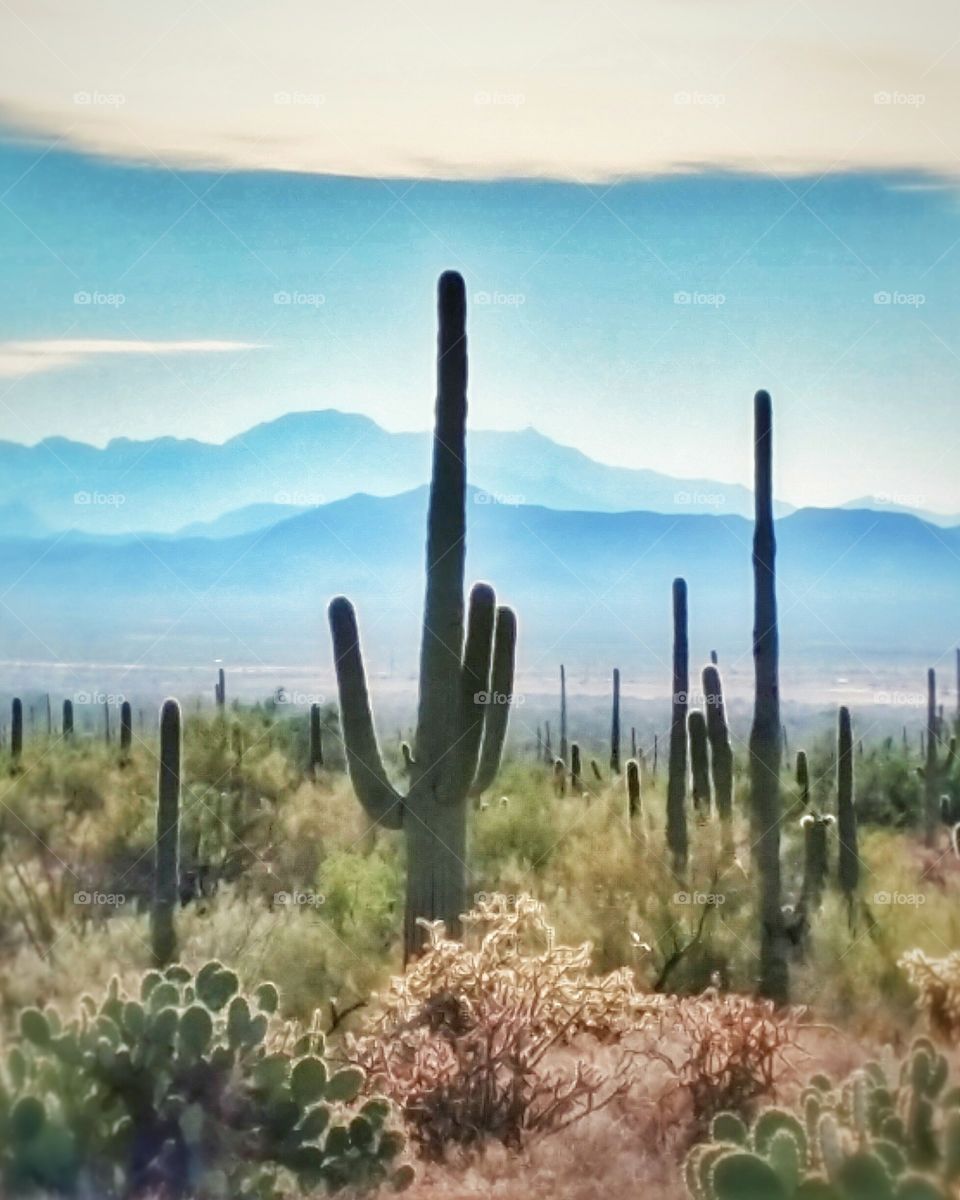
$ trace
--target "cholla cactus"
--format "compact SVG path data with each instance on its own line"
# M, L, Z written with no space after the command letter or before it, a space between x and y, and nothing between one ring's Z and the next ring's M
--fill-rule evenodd
M179 964L143 975L137 994L126 994L114 977L100 1003L85 995L77 1016L67 1020L53 1010L25 1009L20 1016L20 1040L7 1053L0 1090L0 1169L5 1196L41 1193L94 1196L101 1200L148 1194L183 1200L188 1196L241 1196L277 1200L282 1195L411 1182L412 1170L397 1163L405 1140L391 1126L392 1105L383 1097L360 1098L366 1077L356 1066L337 1071L328 1064L317 1020L308 1032L277 1028L278 991L272 983L262 983L251 996L241 994L236 974L213 960L194 973Z
M940 1200L954 1198L960 1174L960 1096L955 1088L947 1089L948 1062L927 1039L919 1039L902 1062L897 1083L891 1083L878 1063L868 1063L837 1087L825 1076L815 1076L802 1094L797 1112L772 1107L759 1113L749 1129L738 1115L723 1112L713 1120L711 1141L694 1148L685 1163L685 1180L692 1200L745 1200L748 1196L770 1200Z
M941 958L932 958L919 949L913 949L900 959L898 965L905 973L911 986L917 991L917 1005L926 1019L932 1031L945 1040L952 1043L960 1042L960 951L953 951Z

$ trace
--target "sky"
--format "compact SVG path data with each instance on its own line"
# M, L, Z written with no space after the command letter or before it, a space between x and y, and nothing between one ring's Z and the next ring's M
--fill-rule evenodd
M953 463L960 424L960 194L960 11L948 4L761 2L746 0L485 4L481 10L425 2L335 5L283 0L271 6L206 0L163 6L105 0L92 10L57 0L0 4L0 247L7 270L0 300L0 437L28 443L56 434L101 444L113 437L191 436L216 442L291 410L334 407L366 413L390 429L426 428L431 421L434 279L448 266L464 271L470 302L472 424L486 429L532 426L605 462L749 483L751 397L758 386L775 395L778 494L794 503L830 504L869 494L911 506L960 513L960 480Z

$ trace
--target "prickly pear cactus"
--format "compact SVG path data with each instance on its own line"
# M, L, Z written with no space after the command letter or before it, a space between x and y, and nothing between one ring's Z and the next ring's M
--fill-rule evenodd
M948 1063L928 1039L919 1039L901 1064L898 1081L892 1085L881 1066L870 1062L837 1087L824 1075L813 1076L800 1098L797 1113L773 1107L760 1112L749 1129L738 1115L722 1112L713 1121L710 1140L693 1148L686 1161L683 1174L691 1200L949 1200L957 1195L960 1178L960 1087L950 1087Z
M412 1168L399 1163L405 1140L392 1124L393 1107L385 1098L361 1095L366 1079L358 1068L335 1069L325 1058L322 1032L279 1036L275 1015L280 1000L274 984L264 983L250 996L241 993L236 975L215 960L194 973L178 964L144 974L137 996L125 994L115 977L100 1002L84 995L77 1017L65 1021L53 1010L23 1009L17 1042L8 1047L0 1073L0 1193L5 1197L44 1195L95 1196L102 1200L163 1195L171 1200L278 1200L296 1190L308 1193L366 1189L388 1182L399 1188L413 1180Z

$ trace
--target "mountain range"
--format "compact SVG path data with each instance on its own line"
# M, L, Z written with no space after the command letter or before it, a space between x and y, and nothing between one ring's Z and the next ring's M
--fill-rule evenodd
M427 489L422 487L387 498L360 494L227 536L95 535L76 532L38 539L0 538L0 588L4 659L136 663L294 663L328 678L330 667L325 607L331 595L342 592L356 600L372 671L404 676L416 667L423 588L423 535ZM716 647L730 668L749 673L752 615L750 522L740 516L555 510L540 505L491 503L489 492L470 490L467 577L489 579L521 618L521 671L549 673L562 656L574 671L603 671L616 662L628 675L669 675L671 580L681 574L688 580L694 664ZM838 509L801 509L777 521L781 634L785 661L817 661L840 673L900 659L936 661L955 645L960 604L960 528L941 529L907 514Z

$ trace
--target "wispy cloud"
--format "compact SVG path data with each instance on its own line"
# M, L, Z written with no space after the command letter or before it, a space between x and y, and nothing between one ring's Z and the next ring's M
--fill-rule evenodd
M214 340L181 340L95 339L50 339L0 342L0 378L16 378L64 369L104 356L127 355L148 355L161 358L170 355L201 353L234 353L263 348L255 343Z
M719 167L787 175L845 169L924 169L955 178L960 172L954 135L960 96L960 31L954 0L776 0L607 0L596 6L577 0L490 0L473 7L432 0L386 5L369 0L338 6L288 0L267 20L262 6L210 0L173 12L162 6L103 0L92 10L71 0L5 0L0 16L8 51L0 98L19 126L97 153L152 163L386 176L483 178L522 175L591 180Z

